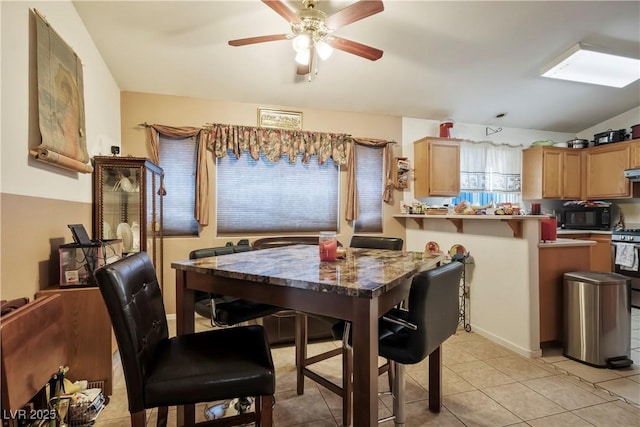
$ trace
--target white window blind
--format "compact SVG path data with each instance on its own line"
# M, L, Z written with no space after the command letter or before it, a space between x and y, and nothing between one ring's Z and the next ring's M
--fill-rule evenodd
M302 163L301 154L292 165L285 155L277 164L266 160L262 154L259 161L252 160L248 152L244 152L237 161L232 153L216 160L216 204L217 234L299 232L338 231L339 185L339 169L330 158L325 164L320 166L314 156L308 163Z
M197 146L195 137L187 138L173 138L160 135L159 140L160 164L164 171L164 185L167 193L163 200L163 231L165 236L173 236L198 235L199 226L195 218L195 187L196 153Z
M354 221L354 232L383 232L383 227L382 215L383 203L382 198L384 182L383 175L383 148L373 148L357 144L355 147L356 151L356 178L360 211L358 220Z

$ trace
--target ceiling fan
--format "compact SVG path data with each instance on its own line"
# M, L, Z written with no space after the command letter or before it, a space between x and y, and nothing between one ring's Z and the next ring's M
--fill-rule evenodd
M335 48L336 49L374 61L382 57L383 51L360 43L333 35L334 31L347 25L383 11L384 7L381 0L361 0L329 16L317 8L318 0L303 0L303 8L294 12L281 0L261 0L269 7L289 22L292 34L276 34L231 40L227 43L232 46L241 46L258 43L283 40L293 40L293 47L296 52L297 74L310 76L318 57L323 60L327 59Z

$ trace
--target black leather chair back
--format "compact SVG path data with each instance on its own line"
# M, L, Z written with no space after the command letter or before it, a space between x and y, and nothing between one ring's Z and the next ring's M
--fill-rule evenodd
M129 410L133 413L145 409L143 389L148 370L153 362L156 349L168 340L168 330L164 305L153 264L146 252L139 252L98 269L95 274L101 292L111 319L119 349L125 377L129 402Z
M353 235L349 247L356 248L385 249L392 250L402 250L403 244L403 239L399 238L391 237L367 236L363 236Z
M380 341L380 356L387 358L403 364L414 364L420 362L436 349L456 331L459 321L459 287L464 265L459 262L452 262L420 273L413 277L409 298L409 307L406 320L418 327L416 331L404 328Z

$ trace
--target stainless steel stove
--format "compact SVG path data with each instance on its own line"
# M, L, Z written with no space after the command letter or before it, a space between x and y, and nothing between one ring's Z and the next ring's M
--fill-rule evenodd
M612 264L614 267L614 272L631 278L631 304L633 307L640 308L640 265L640 228L640 224L629 224L626 228L612 231L611 241L612 243ZM632 254L631 258L627 258L627 262L623 262L618 255L620 251L625 251ZM630 259L632 265L622 265L617 262L628 264Z

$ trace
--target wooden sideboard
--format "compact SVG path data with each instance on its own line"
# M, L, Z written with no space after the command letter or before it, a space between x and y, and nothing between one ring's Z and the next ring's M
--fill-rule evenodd
M113 380L112 367L113 346L112 329L110 319L98 287L79 287L61 288L57 285L36 293L36 298L51 295L60 295L62 302L62 315L60 320L63 330L65 348L67 353L67 366L70 368L67 377L72 380L104 381L104 395L112 395Z

